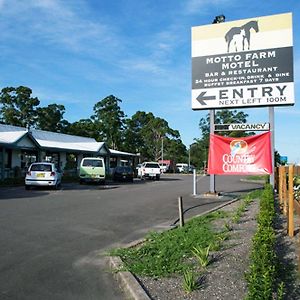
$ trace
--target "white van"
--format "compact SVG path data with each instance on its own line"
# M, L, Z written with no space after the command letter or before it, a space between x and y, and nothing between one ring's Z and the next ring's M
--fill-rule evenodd
M104 160L103 158L95 157L87 157L83 158L80 164L79 176L80 178L80 184L84 183L85 182L92 182L105 183L105 165Z
M176 171L180 173L188 172L188 164L186 163L177 163L176 166Z

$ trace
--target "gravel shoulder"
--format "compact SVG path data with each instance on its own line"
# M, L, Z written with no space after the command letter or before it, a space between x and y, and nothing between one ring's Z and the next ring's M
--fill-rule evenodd
M161 300L175 299L243 299L246 292L246 283L244 279L244 273L247 269L248 263L248 255L250 251L251 243L251 239L256 229L256 223L255 218L258 212L258 203L256 201L251 203L246 210L244 215L237 224L230 223L232 229L230 232L230 238L224 242L223 250L213 253L213 262L208 266L207 271L203 274L199 273L199 280L201 284L200 289L194 291L190 293L185 292L182 286L183 282L182 276L178 277L156 279L145 277L138 278L149 294L152 299L163 299ZM233 212L239 207L240 200L222 208L223 211ZM214 225L216 229L221 227L230 220L226 218L216 221Z
M182 276L176 276L169 278L161 278L155 279L147 277L139 277L137 278L149 295L152 300L191 299L210 299L208 300L219 299L229 300L238 299L244 299L247 292L247 287L245 279L245 272L248 271L249 257L252 245L252 238L257 228L256 217L259 211L259 201L253 201L247 208L238 223L233 223L230 218L216 221L214 225L216 229L222 227L226 223L230 222L231 230L229 239L223 242L223 246L221 250L212 254L212 262L203 274L199 271L199 278L200 288L190 293L184 292ZM286 299L300 299L300 282L299 277L296 272L299 259L299 233L293 238L286 236L286 218L280 214L276 221L277 247L277 252L280 259L282 270L282 279L290 282L286 287ZM238 201L222 208L222 210L230 212L235 212L241 203ZM295 228L300 228L299 217L296 216Z

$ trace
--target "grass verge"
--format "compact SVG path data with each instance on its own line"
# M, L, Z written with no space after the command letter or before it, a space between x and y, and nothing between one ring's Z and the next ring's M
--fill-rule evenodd
M140 276L163 277L167 277L176 274L185 275L186 281L191 281L192 275L190 274L195 268L195 258L199 260L199 255L203 252L207 261L209 261L209 251L217 251L221 248L222 242L228 238L230 229L229 225L221 227L216 231L213 225L213 221L224 218L232 218L232 221L237 215L239 219L242 214L253 199L257 198L261 191L260 189L246 195L243 199L237 211L233 215L227 212L221 210L213 212L203 216L194 218L187 222L184 227L171 230L161 233L152 232L146 236L146 240L141 246L130 248L122 248L111 251L110 255L120 256L124 264L124 269ZM197 250L198 258L195 254L195 248Z
M160 277L169 276L174 273L181 274L193 268L190 258L194 257L192 251L195 247L206 248L210 246L211 249L217 248L219 241L226 235L226 230L215 232L211 225L212 221L224 217L228 215L222 211L217 211L204 216L195 218L186 223L184 227L175 229L161 233L152 232L146 237L146 241L139 247L112 250L111 255L116 255L121 257L126 269L137 275L143 275L155 277Z

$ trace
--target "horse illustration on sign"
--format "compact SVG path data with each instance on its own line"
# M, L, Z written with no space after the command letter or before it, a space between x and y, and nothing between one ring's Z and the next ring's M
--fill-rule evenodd
M259 31L258 22L256 21L251 21L247 23L240 27L233 27L226 33L225 38L225 39L227 43L227 52L231 51L230 50L230 45L232 42L235 47L235 51L241 50L245 50L245 42L247 41L248 46L248 50L250 50L250 30L253 29L256 33Z

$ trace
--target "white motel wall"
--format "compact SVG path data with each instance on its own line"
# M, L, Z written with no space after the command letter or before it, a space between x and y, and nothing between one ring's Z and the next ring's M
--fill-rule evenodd
M83 137L33 129L28 130L25 128L15 126L0 124L0 180L11 177L23 177L30 163L37 161L50 161L55 163L65 173L71 175L76 175L78 168L83 157L91 156L94 157L100 156L105 158L107 169L107 173L111 173L113 168L118 165L125 164L136 166L139 156L133 153L118 151L109 149L105 142L98 142L92 138Z

